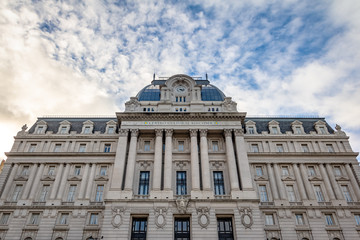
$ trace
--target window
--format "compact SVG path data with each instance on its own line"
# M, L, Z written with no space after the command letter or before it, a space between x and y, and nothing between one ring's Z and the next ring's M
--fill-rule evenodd
M256 166L255 171L256 169L256 175L259 176L263 176L263 171L261 166Z
M285 176L289 176L289 170L288 166L283 166L282 169L282 175Z
M132 223L131 240L146 240L147 224L147 218L133 218Z
M303 214L295 214L296 224L297 225L305 225Z
M98 225L98 213L91 213L90 218L89 224L92 225Z
M273 214L265 214L265 225L275 225L274 218Z
M104 185L98 185L97 188L96 193L96 197L95 201L98 202L104 201L103 200L103 195L104 189Z
M75 185L70 185L67 199L67 202L73 202L75 198L76 188L78 187Z
M111 144L105 144L104 147L104 152L110 152L111 146Z
M40 217L40 213L32 213L31 215L29 224L34 225L38 225L39 223Z
M144 151L150 151L150 141L145 141L144 144Z
M55 152L60 152L61 150L61 144L55 144L54 151Z
M325 214L326 225L330 225L328 226L332 225L335 225L335 222L332 214Z
M335 176L341 176L342 175L340 166L335 166L334 168L334 172Z
M107 174L107 167L105 166L101 166L100 171L100 176L106 176Z
M80 144L79 147L79 152L85 152L86 150L86 144Z
M188 218L175 218L174 225L174 239L177 240L190 240L190 219Z
M251 134L255 134L255 131L254 127L248 127L248 133Z
M305 152L309 152L309 149L307 144L301 144L302 151Z
M328 152L332 153L335 152L332 144L326 144L326 145Z
M283 144L276 144L277 153L278 152L284 152Z
M8 224L9 219L10 217L10 213L3 213L0 220L0 225L4 225Z
M179 195L186 195L187 193L186 173L186 171L177 171L176 174L176 194Z
M255 153L259 152L259 149L258 144L251 144L251 151L253 152L257 152Z
M291 185L287 185L286 188L289 202L296 202L296 198L294 190L294 187Z
M320 185L315 185L314 188L316 195L317 201L319 202L323 202L325 201L323 195Z
M84 129L84 134L89 134L90 132L90 127L88 126L87 125Z
M23 176L28 176L29 174L29 166L23 166L21 174Z
M81 166L75 166L74 170L74 174L75 176L79 176L81 172Z
M22 190L22 187L24 186L20 185L16 185L13 192L11 199L12 202L16 202L18 199Z
M321 126L320 128L319 126L320 133L322 134L326 134L326 132L325 127Z
M355 219L356 225L360 225L360 214L356 214L354 215Z
M218 218L217 221L218 234L219 240L230 240L234 239L233 232L232 222L232 218Z
M60 129L60 134L66 134L67 132L67 127L66 126L62 126Z
M27 152L35 152L37 145L38 144L30 144L29 151Z
M308 169L309 176L315 176L316 174L314 166L309 166Z
M295 127L295 130L296 134L302 134L301 127Z
M183 152L184 150L184 141L178 141L178 150L179 152Z
M148 195L149 191L149 180L150 172L148 171L141 171L140 174L139 185L138 194L141 195Z
M48 173L49 177L50 176L54 175L55 171L55 166L49 166Z
M113 134L115 131L115 127L111 126L109 126L108 129L108 134Z
M37 134L42 134L44 127L42 126L38 126L36 133Z
M212 151L216 152L219 151L219 145L218 141L212 141Z
M58 224L65 225L67 225L69 222L69 213L61 213Z
M272 133L274 134L278 134L278 128L276 127L272 127Z
M223 172L221 171L215 171L213 172L214 182L214 189L215 195L224 195L225 193L224 185Z
M45 202L47 198L47 196L50 190L50 185L44 185L41 191L39 199L39 202Z
M264 185L260 185L259 187L260 201L263 202L268 202L268 198L266 186Z
M341 187L344 197L347 202L351 202L353 201L348 187L349 186L343 185Z

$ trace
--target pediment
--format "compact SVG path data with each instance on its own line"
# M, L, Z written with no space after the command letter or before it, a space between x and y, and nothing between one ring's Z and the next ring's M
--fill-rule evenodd
M65 120L61 122L60 121L60 125L71 125L71 123L69 121Z
M84 122L83 121L83 125L94 125L94 122L90 121L92 120L88 120Z
M82 177L81 179L81 176L70 176L68 179L68 181L81 181Z
M336 180L339 181L346 181L350 180L346 177L342 176L338 177L336 177Z
M37 125L47 125L47 122L43 120L41 120L37 122Z
M20 175L21 176L18 176L13 180L18 181L27 181L28 180L28 176L24 176Z
M312 181L322 181L322 178L315 176L314 177L310 177L309 180Z
M290 176L286 176L282 177L282 180L285 181L293 181L296 179L294 177Z
M266 181L269 179L267 177L261 176L256 176L255 179L257 181Z
M304 124L300 121L296 120L291 123L292 127L294 125L302 125Z
M320 120L317 121L317 123L316 121L314 125L326 125L326 123L324 121Z
M268 123L269 127L271 125L279 125L279 122L278 122L274 120L273 120Z
M245 124L247 125L245 126L256 125L256 122L252 121L253 120L248 120Z
M42 176L44 177L40 179L43 181L54 181L55 179L55 177L54 176L50 176L46 175L48 176Z
M115 125L116 127L117 124L118 123L113 120L111 120L105 123L108 125Z
M108 177L106 176L98 176L94 179L97 181L108 181Z

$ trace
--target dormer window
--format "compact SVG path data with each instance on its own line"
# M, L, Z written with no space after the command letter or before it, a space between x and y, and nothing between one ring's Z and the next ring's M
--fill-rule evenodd
M315 128L318 134L324 135L325 134L329 134L326 124L324 121L318 120L320 121L317 121L314 125Z
M256 134L257 132L256 125L257 124L253 121L250 120L246 122L245 125L246 133L249 134Z
M60 134L65 134L67 131L67 127L66 126L62 126L60 130Z
M279 124L280 123L274 120L273 120L268 123L269 133L272 134L281 134Z
M92 121L88 120L84 122L83 123L82 134L91 134L93 132L94 124Z
M107 133L109 134L113 134L115 132L115 128L113 126L109 126L111 127L108 127L108 129Z
M89 134L90 132L90 127L88 126L84 128L84 134Z
M248 133L250 134L254 134L255 133L254 128L255 127L248 127Z
M58 134L68 134L70 129L71 123L69 121L65 120L61 122L60 121L60 125L58 129Z
M43 132L44 127L43 126L39 126L37 129L36 134L42 134Z
M277 127L273 127L271 128L272 130L273 135L274 134L278 134L278 130Z

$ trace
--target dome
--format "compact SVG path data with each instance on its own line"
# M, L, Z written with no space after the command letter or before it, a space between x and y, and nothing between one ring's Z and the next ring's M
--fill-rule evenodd
M201 91L201 100L204 101L224 101L225 95L223 92L216 87L210 84L206 85L203 85ZM159 85L154 85L150 84L145 87L138 93L136 97L137 97L139 101L160 101L160 90Z

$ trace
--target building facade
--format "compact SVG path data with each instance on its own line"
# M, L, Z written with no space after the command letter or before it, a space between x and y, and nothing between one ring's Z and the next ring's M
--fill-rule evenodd
M360 209L359 166L346 134L337 126L333 130L323 118L313 118L267 117L247 118L245 112L238 112L236 103L208 81L184 75L175 75L169 78L154 80L126 103L124 112L119 112L113 117L41 117L29 130L25 125L16 137L0 176L0 239L41 240L114 239L282 239L317 240L326 239L337 240L360 239Z

